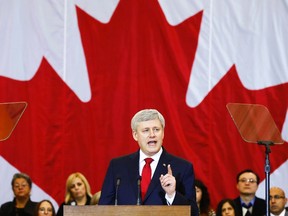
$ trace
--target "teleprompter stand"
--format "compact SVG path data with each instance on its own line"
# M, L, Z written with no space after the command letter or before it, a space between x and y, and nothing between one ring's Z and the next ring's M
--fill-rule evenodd
M266 212L266 216L270 215L270 205L269 201L270 193L270 162L269 155L271 152L271 147L275 144L283 144L284 142L281 137L281 135L269 111L265 106L256 104L229 103L226 106L243 140L247 142L254 143L265 146L265 177L266 175L265 184L265 190Z

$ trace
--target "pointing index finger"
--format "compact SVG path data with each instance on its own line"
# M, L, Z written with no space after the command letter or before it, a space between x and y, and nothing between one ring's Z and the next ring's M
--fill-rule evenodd
M168 174L173 175L171 166L172 165L168 164L167 169L168 170Z

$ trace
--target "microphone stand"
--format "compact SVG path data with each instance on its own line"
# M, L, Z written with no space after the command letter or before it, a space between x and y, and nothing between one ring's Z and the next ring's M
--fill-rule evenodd
M118 190L120 183L120 178L118 178L116 182L116 189L115 200L115 204L113 205L117 206L118 204Z
M140 199L141 195L141 176L139 176L137 180L138 193L137 196L137 205L141 205L141 197Z

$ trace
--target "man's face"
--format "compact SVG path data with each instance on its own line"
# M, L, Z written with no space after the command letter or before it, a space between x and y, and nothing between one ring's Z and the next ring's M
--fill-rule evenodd
M279 215L283 210L284 209L287 202L287 198L285 198L285 195L283 191L279 188L271 188L270 191L270 212L276 215Z
M152 156L158 152L161 148L164 136L164 130L159 119L154 119L156 120L152 120L140 122L136 130L132 132L133 136L133 138L137 141L139 145L141 150L148 156Z
M245 195L255 195L256 192L258 188L257 179L256 175L250 172L246 172L248 173L242 173L244 174L240 175L238 181L237 186L236 186L240 193L240 194Z

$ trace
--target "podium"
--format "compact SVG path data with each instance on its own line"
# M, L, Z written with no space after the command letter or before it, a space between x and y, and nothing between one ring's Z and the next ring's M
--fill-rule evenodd
M139 205L141 206L133 205L120 205L116 206L110 205L98 205L76 206L64 205L64 216L191 216L191 207L188 205L169 206L159 205Z

